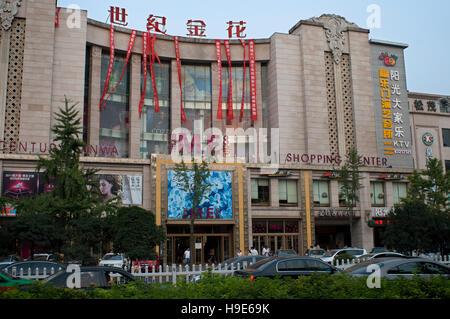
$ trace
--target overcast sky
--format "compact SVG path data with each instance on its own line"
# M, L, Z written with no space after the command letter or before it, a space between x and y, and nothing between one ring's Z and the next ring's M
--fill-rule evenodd
M246 39L268 38L275 32L286 33L300 20L317 17L325 13L340 15L361 27L370 29L369 38L405 43L409 45L405 52L408 91L436 94L450 95L450 46L448 21L450 17L450 1L446 0L389 0L275 0L221 0L181 1L161 0L157 1L145 0L58 0L58 5L64 7L76 5L88 12L88 18L107 23L109 6L118 6L127 10L128 28L144 31L150 14L166 17L167 34L172 35L185 36L187 32L186 25L187 20L203 20L206 24L206 37L210 39L227 39L227 21L246 21Z

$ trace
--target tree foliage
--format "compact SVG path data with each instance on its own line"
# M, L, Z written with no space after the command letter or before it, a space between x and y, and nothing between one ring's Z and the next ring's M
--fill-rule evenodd
M415 250L422 252L435 252L439 250L441 254L449 253L450 245L450 207L449 203L450 189L450 171L444 174L441 160L429 159L427 162L427 168L421 172L415 171L408 178L410 182L406 198L402 199L402 203L390 212L387 219L389 223L386 228L384 235L384 241L386 245L399 251L411 254Z
M137 206L130 206L128 207L122 207L118 209L117 214L112 222L113 236L113 246L115 252L125 254L134 260L153 259L156 257L155 247L165 241L166 238L163 230L161 226L156 226L155 217L153 213Z

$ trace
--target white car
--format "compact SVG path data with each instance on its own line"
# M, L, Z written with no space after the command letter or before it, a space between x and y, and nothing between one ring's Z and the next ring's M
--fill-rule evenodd
M127 265L127 261L124 255L122 254L112 253L108 253L103 256L99 263L99 266L115 267L125 269Z
M334 260L340 255L342 255L346 254L351 255L357 258L368 253L367 252L366 250L362 248L343 248L341 249L335 249L328 252L322 257L320 258L321 260L330 264L333 264Z

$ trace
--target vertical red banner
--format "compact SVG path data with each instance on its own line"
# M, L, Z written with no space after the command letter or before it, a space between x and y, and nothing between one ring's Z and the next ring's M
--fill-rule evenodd
M55 27L59 27L59 20L61 7L57 7L55 17Z
M232 120L233 118L233 109L232 88L232 75L231 56L231 52L229 40L224 40L224 45L225 47L228 64L229 74L229 82L228 103L228 111L227 116L228 120Z
M146 88L147 66L147 58L148 34L145 32L143 32L143 65L144 77L143 90L139 106L139 118L141 118L141 115L144 102L145 98Z
M256 79L255 58L255 51L254 40L250 40L248 41L249 47L249 64L250 80L250 84L251 106L251 118L253 121L257 120L257 113L256 92Z
M104 99L103 104L103 108L104 110L106 106L106 102L110 97L116 90L122 79L126 70L127 65L129 61L135 41L137 33L137 31L136 30L132 30L127 51L126 60L119 79L115 86L108 95L106 99Z
M218 104L217 119L223 119L222 110L222 70L221 49L221 40L217 40L215 41L216 47L216 53L218 69L218 81L219 91Z
M154 38L150 32L148 32L148 51L150 59L150 68L152 83L153 92L155 108L155 113L159 113L159 100L156 85L155 77L154 73L153 64L155 62L154 45L154 40L155 38L156 40L156 35L154 35Z
M240 115L240 123L243 119L244 111L245 95L245 91L246 75L246 44L244 39L240 39L241 44L243 47L243 75L242 94L241 106Z
M114 33L115 30L113 25L111 23L110 28L110 53L109 64L106 78L102 95L99 106L101 111L102 106L109 84L113 68L115 54ZM107 105L103 106L106 107L106 106Z
M180 100L181 118L182 122L186 122L187 121L185 113L183 108L182 89L182 84L181 69L181 65L179 49L179 43L178 36L175 36L174 39L175 51L177 64L178 74L179 83L180 91Z

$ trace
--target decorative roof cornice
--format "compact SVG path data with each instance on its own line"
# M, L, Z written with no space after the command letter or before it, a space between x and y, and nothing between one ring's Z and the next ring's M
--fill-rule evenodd
M15 16L18 12L18 8L21 4L21 0L0 0L0 20L1 26L3 30L7 31L10 29Z

